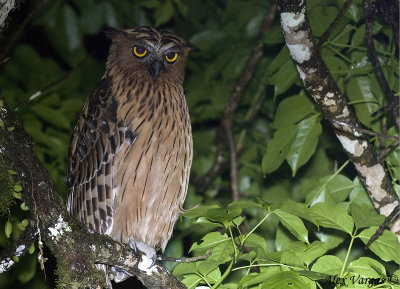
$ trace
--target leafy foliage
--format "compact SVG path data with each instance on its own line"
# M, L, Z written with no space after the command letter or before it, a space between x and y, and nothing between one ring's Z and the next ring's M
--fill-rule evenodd
M367 288L380 277L383 281L379 288L396 288L394 276L399 276L398 263L400 252L396 236L387 230L365 251L363 246L385 218L377 214L339 143L303 88L282 37L279 22L275 21L274 25L262 38L264 53L235 113L233 128L236 144L241 144L238 156L238 179L241 201L232 202L229 189L230 179L228 170L222 170L214 181L201 191L191 182L185 206L188 210L176 225L173 238L167 248L166 255L202 255L213 249L211 256L206 260L188 264L167 264L187 287L207 286L214 288L333 288L333 284L358 288ZM193 180L199 180L213 166L217 150L216 135L225 106L255 42L259 27L269 3L261 0L199 1L165 0L135 1L97 0L53 0L46 4L35 14L10 52L10 59L1 65L0 85L9 105L18 109L18 114L26 129L36 140L36 152L53 177L61 194L66 195L65 176L67 151L72 128L83 103L103 73L108 41L100 31L107 26L129 27L136 25L150 25L171 29L200 48L200 52L189 59L185 87L193 129L194 147ZM365 128L380 134L399 135L389 114L371 117L371 113L383 107L387 103L366 53L364 20L361 0L354 0L319 51L338 84L347 97L358 118ZM393 30L375 18L374 38L380 61L392 90L398 94L399 88L398 60ZM35 255L29 255L9 274L0 274L0 288L9 288L24 284L29 288L46 288L41 273L36 274ZM335 17L345 1L326 1L309 0L306 5L316 43ZM18 204L1 220L0 245L4 248L24 229L22 222L25 217ZM399 192L399 151L395 150L383 157L395 188ZM393 144L393 139L380 140L372 136L369 140L375 144L378 152ZM55 85L49 85L65 76L64 80ZM32 9L41 1L31 1ZM16 32L17 27L11 27L10 35Z

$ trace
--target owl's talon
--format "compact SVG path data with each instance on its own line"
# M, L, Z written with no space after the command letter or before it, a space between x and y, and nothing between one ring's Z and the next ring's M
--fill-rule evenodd
M152 263L149 267L149 269L153 267L155 264L157 259L157 255L155 254L150 258L152 259Z
M147 259L151 260L151 263L147 269L148 269L152 268L155 264L157 260L157 255L155 249L147 244L142 242L136 241L132 238L129 242L130 248L131 246L135 253L135 255L138 255L138 251L140 251L145 255Z

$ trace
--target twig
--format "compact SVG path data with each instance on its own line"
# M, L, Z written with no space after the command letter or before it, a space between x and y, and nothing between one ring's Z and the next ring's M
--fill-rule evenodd
M240 196L238 188L237 164L237 153L235 147L235 141L233 136L232 127L228 127L226 131L227 139L230 152L230 177L231 191L232 201L236 201L240 199Z
M157 260L163 261L167 261L181 263L187 263L196 262L200 260L205 260L212 254L213 250L212 247L209 252L203 255L195 257L185 257L179 258L163 256L159 256L158 255Z
M253 47L240 76L232 92L229 100L225 108L221 124L218 130L216 159L214 164L210 170L202 177L197 179L195 182L199 184L198 191L201 192L210 184L220 171L225 158L224 157L226 145L226 135L227 131L232 125L234 113L240 101L245 88L250 81L254 73L256 67L263 55L263 44L260 40L263 35L270 29L276 14L277 5L273 1L267 10L259 30L256 42Z
M388 24L392 26L394 31L394 40L398 49L399 47L399 0L376 0L372 3L371 8L373 9L374 15L380 19L383 23Z
M369 240L367 244L366 244L364 248L366 251L371 244L371 243L379 237L384 230L388 223L394 219L394 218L400 210L400 206L398 205L397 205L390 214L390 215L386 217L385 221L382 223L374 234Z
M28 23L29 23L34 15L46 4L47 0L42 0L36 8L30 11L30 13L26 16L24 20L21 24L16 32L11 35L11 39L8 42L0 56L0 61L4 59L8 52L14 44L14 43L18 38L20 34Z
M338 13L335 19L330 25L326 31L324 32L319 41L316 48L318 50L320 49L322 45L328 38L333 29L337 24L342 17L345 11L349 6L351 4L352 0L346 0L346 1L343 6Z
M331 119L330 121L336 124L338 126L334 126L338 129L340 129L345 132L348 132L348 130L344 128L350 128L354 134L359 132L368 135L374 136L378 138L380 140L391 139L395 140L399 140L400 137L398 136L392 136L385 134L381 134L374 132L370 130L355 126L354 126L350 124Z
M7 57L5 58L0 61L0 65L1 65L7 62L10 58L11 57Z
M74 67L61 77L58 79L52 82L36 92L28 98L19 104L13 110L17 111L28 103L32 101L37 99L37 98L45 93L49 90L66 80L75 72L79 69L87 62L88 58L88 55L85 59L80 62Z
M383 158L388 154L394 149L398 146L399 146L400 142L398 139L397 141L393 142L390 146L383 150L379 153L379 158L381 159Z
M371 62L374 67L377 77L382 88L387 98L388 102L388 109L391 111L398 128L400 131L399 103L399 99L395 97L393 92L390 88L388 83L385 77L381 66L379 62L374 43L373 41L372 26L373 15L371 14L371 10L369 0L363 0L363 4L365 17L366 35L367 51L368 56Z

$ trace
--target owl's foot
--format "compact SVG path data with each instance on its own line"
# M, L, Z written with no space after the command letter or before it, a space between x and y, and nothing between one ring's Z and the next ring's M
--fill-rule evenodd
M151 268L155 265L157 258L156 250L152 247L142 242L136 241L133 239L132 238L129 242L130 247L132 247L135 251L136 255L138 252L136 251L140 251L144 254L143 258L144 257L150 262L147 262L148 266L146 269L150 269ZM142 258L142 262L147 260Z
M123 269L116 267L110 267L109 275L110 279L114 280L114 282L118 283L123 281L132 276L133 276L132 274L128 272ZM111 286L110 288L112 288Z

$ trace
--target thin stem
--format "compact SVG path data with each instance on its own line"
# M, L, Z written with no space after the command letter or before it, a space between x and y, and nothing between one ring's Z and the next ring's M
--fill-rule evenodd
M318 191L316 195L320 194L321 192L331 180L337 176L350 162L350 160L347 160L331 177L324 183Z
M326 46L330 45L335 46L339 48L350 48L355 50L359 50L365 52L367 51L367 48L356 46L349 45L337 43L329 41L328 41L323 45ZM378 53L387 56L391 56L393 55L389 52L384 51L380 50L377 50Z
M262 267L277 266L288 267L286 268L294 269L294 267L289 265L283 264L277 264L274 263L270 264L263 264L251 265L243 266L232 269L232 271L236 271L242 269L257 267Z
M341 57L346 61L351 64L354 62L349 58L347 57L343 54L337 50L330 46L326 47L332 50L332 51Z
M234 251L234 258L233 260L235 263L238 255L236 244L234 240L233 234L232 233L231 226L229 226L229 230L232 243L232 244Z
M229 274L232 270L233 264L234 264L234 260L232 260L227 269L221 277L214 285L214 286L210 288L213 289L214 289L218 287L222 282Z
M381 104L377 101L363 100L354 100L356 101L352 101L348 102L349 105L360 104L369 103L373 104L377 104L379 105Z
M264 222L269 216L271 213L269 212L254 228L247 234L246 235L244 239L242 241L241 245L243 246L248 237Z
M206 283L208 287L211 287L211 284L207 281L205 277L207 277L202 275L203 274L195 274L198 276Z
M342 17L344 13L349 6L351 4L352 0L346 0L346 1L343 6L340 10L335 19L330 25L326 31L323 34L320 39L317 46L317 50L319 50L321 46L328 38L333 29L338 23Z
M345 260L344 260L340 275L342 278L345 269L346 267L346 266L349 256L353 243L356 237L353 235L352 234L351 239L346 255Z

